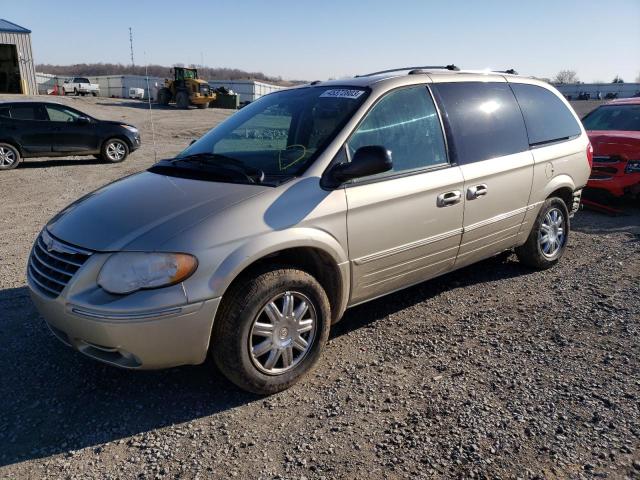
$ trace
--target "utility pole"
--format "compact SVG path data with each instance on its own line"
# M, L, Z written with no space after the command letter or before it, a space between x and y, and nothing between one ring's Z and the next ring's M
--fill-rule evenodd
M129 27L129 34L130 46L131 64L135 67L134 57L133 46L133 42L132 29L133 28Z

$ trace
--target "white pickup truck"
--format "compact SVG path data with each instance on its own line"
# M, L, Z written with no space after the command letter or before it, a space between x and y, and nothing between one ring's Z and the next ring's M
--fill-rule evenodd
M63 90L65 95L72 94L72 93L77 96L80 95L84 96L85 95L90 94L96 97L100 92L98 84L92 84L87 78L81 77L75 77L65 80L63 84Z

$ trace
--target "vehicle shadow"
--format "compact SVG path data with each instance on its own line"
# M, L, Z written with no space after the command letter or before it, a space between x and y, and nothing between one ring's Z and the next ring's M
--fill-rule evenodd
M618 215L612 215L591 210L582 210L572 219L571 228L574 231L594 235L603 235L617 233L626 233L631 237L631 241L640 241L640 205L625 204L617 205L621 213Z
M214 365L209 361L198 367L182 367L159 371L131 371L118 369L104 365L85 357L62 344L51 335L32 304L26 287L0 290L0 309L3 313L0 328L4 338L0 366L2 377L0 390L0 466L75 450L167 426L211 415L260 398L238 390L216 372Z
M44 168L55 167L62 167L84 165L92 165L103 164L108 165L108 162L92 157L82 157L75 159L64 158L58 159L59 158L42 160L36 159L27 159L22 161L16 168L19 169Z
M0 327L6 342L0 362L3 378L0 387L0 466L66 452L100 444L171 425L209 416L262 398L238 390L219 374L210 360L203 365L176 368L158 371L132 371L117 369L91 360L58 342L49 332L32 304L26 287L0 290L0 309L4 314ZM531 272L506 253L480 263L349 310L342 321L333 328L332 337L336 338L352 330L367 327L393 313L429 299L445 291L475 284L525 275Z

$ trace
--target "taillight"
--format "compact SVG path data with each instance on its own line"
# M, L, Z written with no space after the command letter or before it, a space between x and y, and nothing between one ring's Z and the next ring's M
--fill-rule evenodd
M589 142L587 146L586 152L587 156L587 160L591 171L593 164L593 148L590 142Z

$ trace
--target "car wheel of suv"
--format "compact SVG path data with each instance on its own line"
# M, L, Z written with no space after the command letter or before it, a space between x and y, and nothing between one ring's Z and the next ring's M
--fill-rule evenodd
M129 148L127 144L122 140L114 138L108 140L103 144L101 154L103 160L113 163L117 163L121 162L128 156L129 152Z
M19 163L21 159L19 151L16 148L9 144L4 143L0 143L0 170L9 170L15 168Z
M76 89L78 88L74 88L74 96L78 96L79 94L78 90Z
M570 228L568 211L564 201L559 198L549 198L544 203L535 221L526 243L515 250L520 262L537 269L546 269L554 265L562 256L566 247Z
M315 278L305 272L288 268L282 268L264 272L238 283L225 295L214 323L211 344L212 355L217 366L227 378L241 388L257 394L272 394L283 390L294 384L316 364L328 338L330 326L330 307L326 293Z

